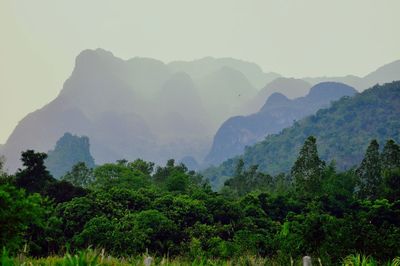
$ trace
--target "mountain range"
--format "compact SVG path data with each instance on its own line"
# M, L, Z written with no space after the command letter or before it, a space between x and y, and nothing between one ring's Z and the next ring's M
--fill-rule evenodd
M277 133L283 129L290 126L295 121L314 113L321 108L328 107L331 101L337 100L344 96L351 96L358 92L355 89L342 83L332 82L322 82L312 87L306 96L297 98L291 100L281 93L275 92L270 96L263 106L257 113L246 116L236 116L231 118L224 122L218 130L214 138L212 147L209 153L205 159L205 164L218 164L229 158L243 153L245 147L253 144L264 139L266 135ZM294 84L299 83L300 86L305 81L292 80Z
M377 85L351 97L345 97L333 103L331 107L325 109L321 109L315 114L296 122L290 127L284 129L277 134L268 135L264 140L246 148L243 154L227 160L217 167L210 167L202 173L213 182L214 187L221 186L224 180L233 174L238 159L242 158L246 166L257 165L261 171L272 174L287 173L292 166L306 138L311 135L316 137L320 156L324 161L333 162L340 169L348 169L359 164L369 143L373 139L377 139L379 143L384 144L388 138L400 142L400 80L382 85Z
M291 99L301 97L306 95L309 91L312 86L311 84L301 79L279 77L268 83L249 101L242 107L242 114L252 114L258 112L265 103L269 96L270 96L274 93L280 93Z
M140 158L158 163L163 163L170 158L187 161L201 163L210 150L215 133L224 121L232 117L256 112L273 92L282 92L290 99L305 95L310 87L321 81L348 79L346 78L311 78L299 80L284 78L275 73L265 73L256 64L231 58L216 58L208 57L192 61L177 61L166 64L158 60L138 57L124 60L103 49L84 50L77 56L72 74L65 82L58 96L48 104L24 117L18 124L0 151L7 159L6 167L12 172L20 166L20 152L27 149L48 152L66 132L76 135L89 136L92 154L98 164L124 158L130 160ZM363 78L352 78L348 84L359 90L364 89L363 84L400 79L400 60L381 68Z
M265 73L255 64L228 58L223 59L207 58L189 62L172 62L167 64L154 59L137 57L127 60L123 60L102 49L82 51L77 57L72 74L65 82L58 96L46 106L29 114L19 122L3 147L2 152L7 158L7 166L10 171L15 171L20 165L19 160L20 152L29 148L45 152L53 148L57 140L67 132L74 134L88 136L91 142L92 152L98 164L123 158L130 159L141 158L163 164L169 158L180 158L191 156L198 160L202 160L210 148L213 136L220 124L230 116L237 115L242 105L257 94L256 85L269 81L279 75Z
M301 78L304 80L313 84L326 81L332 81L341 82L349 85L355 88L359 91L362 91L368 88L377 84L381 84L398 80L400 79L399 74L400 76L400 60L395 60L397 61L392 62L380 67L374 71L368 74L363 77L353 76L355 75L349 75L342 77L328 77L306 78Z

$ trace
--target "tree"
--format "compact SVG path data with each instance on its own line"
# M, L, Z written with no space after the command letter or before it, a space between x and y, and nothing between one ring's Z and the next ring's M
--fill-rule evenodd
M381 185L382 181L381 170L381 158L379 152L379 146L378 142L374 138L370 143L366 151L364 158L356 172L359 178L358 182L359 188L358 195L360 198L375 199L378 197L379 189Z
M118 220L114 220L112 225L106 218L93 218L85 227L82 236L96 245L110 245L109 249L113 250L118 254L128 255L144 253L147 250L152 253L156 253L160 255L169 254L173 253L171 249L176 248L179 242L176 236L178 232L175 224L163 214L156 210L147 210L136 213L130 213ZM105 237L99 239L98 232ZM110 241L105 243L107 237Z
M316 138L313 136L309 136L304 143L304 144L294 165L291 170L291 175L294 180L297 189L306 194L316 192L319 188L321 183L321 179L325 165L325 162L319 158L316 143Z
M34 225L41 225L43 222L45 210L41 206L42 199L39 194L30 195L26 195L24 191L9 184L0 185L0 247L5 247L13 252L19 249L26 240L24 239L27 235L31 226Z
M0 185L3 184L13 183L14 181L14 176L12 176L8 175L6 170L4 168L5 160L6 160L4 156L0 156Z
M383 193L384 198L388 199L392 201L400 200L400 168L395 168L397 169L389 170L385 170L383 174Z
M79 186L85 188L89 186L90 184L94 182L94 176L93 171L90 167L89 169L84 162L80 162L76 164L75 164L70 172L68 172L63 178L62 176L62 180L69 182L75 186Z
M396 144L394 140L391 139L386 142L381 155L383 182L382 192L382 196L392 201L396 201L396 200L400 199L400 147Z
M136 159L135 161L128 164L128 167L132 169L132 170L136 170L140 171L144 174L149 175L153 172L154 168L154 163L150 162L147 162L141 159Z
M54 200L54 202L59 203L65 202L70 200L76 197L80 197L84 196L88 193L87 192L84 188L75 186L72 184L66 181L62 180L63 181L56 181L49 184L46 188L44 195L48 196Z
M5 163L5 158L4 156L0 156L0 176L4 175L5 173L4 167Z
M94 171L95 180L92 186L97 188L108 189L116 186L121 187L125 187L129 188L138 189L149 185L150 183L149 177L139 171L134 171L126 165L118 164L112 164L108 163L98 167Z
M48 184L55 181L46 168L44 161L47 157L46 153L37 153L33 150L28 150L21 153L21 160L25 169L19 169L16 175L16 183L18 187L26 189L28 192L32 193L36 192L43 193L45 190Z
M386 143L383 149L382 156L381 154L382 168L384 170L392 170L398 168L400 168L400 149L399 145L396 144L394 140L390 139Z
M183 192L184 192L187 190L189 183L189 176L184 173L180 172L176 172L174 171L167 177L166 184L165 184L168 191Z
M239 159L236 168L235 175L230 179L224 182L225 189L224 192L228 192L231 190L236 193L240 196L242 196L251 191L255 189L265 191L272 190L272 177L267 174L262 173L258 171L258 165L254 165L250 166L246 171L244 168L244 163L242 159ZM226 188L231 188L227 190Z
M97 204L93 198L87 197L79 197L75 198L70 201L58 204L55 210L55 214L60 221L59 225L62 233L59 237L64 239L68 242L77 234L83 230L85 224L91 219L97 216L102 214L99 210L101 206Z

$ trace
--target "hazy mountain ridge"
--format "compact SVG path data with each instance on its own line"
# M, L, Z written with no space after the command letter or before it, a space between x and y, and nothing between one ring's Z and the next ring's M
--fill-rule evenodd
M0 152L7 157L7 167L13 172L20 164L19 159L21 150L32 149L47 152L65 132L87 136L91 139L93 155L98 163L124 158L133 159L138 157L158 163L163 163L170 158L180 159L186 156L191 156L200 163L209 151L215 132L225 120L232 116L246 114L243 106L253 99L257 99L258 89L266 85L256 86L269 81L281 77L274 73L265 73L256 64L229 58L218 59L209 57L189 62L178 61L167 64L155 59L136 57L124 60L103 49L82 51L77 57L75 67L57 97L42 108L28 115L20 121ZM389 79L397 76L400 60L381 68L365 77L369 81ZM283 91L292 92L289 87L278 87ZM297 81L307 87L306 82Z
M330 81L341 82L349 85L355 88L359 91L362 91L377 84L381 84L390 82L400 80L400 59L395 61L391 62L382 66L378 68L374 71L368 74L363 77L359 77L354 75L349 75L342 77L307 77L301 78L304 80L312 84L320 83L321 82Z
M275 73L271 72L265 73L257 64L245 61L232 58L223 58L205 57L200 59L191 61L174 61L169 63L168 66L175 72L183 71L187 73L194 78L200 78L218 70L223 67L228 67L239 71L245 75L254 88L262 88L266 84L277 78L282 75Z
M289 78L279 77L267 84L251 99L242 107L243 114L252 114L258 112L270 95L271 95L275 92L279 92L292 99L304 96L309 92L309 90L312 86L311 84L301 79Z
M210 64L215 60L220 68L204 67L211 70L203 76L191 77L188 73L179 71L160 61L153 59L136 57L128 60L123 60L102 49L82 51L76 58L76 63L71 75L65 82L63 88L55 99L40 109L29 114L19 122L4 146L2 153L7 156L7 165L12 172L19 166L20 152L29 148L40 151L47 152L65 132L88 136L91 141L93 155L99 163L125 158L130 159L141 158L161 163L170 158L180 159L186 156L192 156L198 160L204 157L211 144L212 136L222 121L235 114L238 107L257 92L246 76L234 67L239 68L241 63L246 64L242 67L249 73L253 70L257 72L253 76L263 76L262 72L257 65L236 60L228 60L233 66L225 66L222 60L209 58ZM222 98L228 99L224 104L224 108L217 109L211 98Z
M400 80L400 60L397 60L379 67L374 71L362 77L351 75L335 77L323 76L325 77L312 77L294 78L278 77L265 85L258 93L255 97L245 104L241 110L242 114L251 114L258 111L259 109L273 92L279 92L292 99L306 95L312 86L322 82L334 82L343 83L353 87L359 91L362 91L377 84L381 84L398 80Z
M199 93L205 105L209 115L214 118L216 130L226 118L231 116L241 114L241 109L244 103L255 96L257 92L256 88L252 86L250 82L243 73L230 67L225 66L216 71L195 80L196 85L201 89Z
M308 136L312 135L316 137L321 158L327 161L334 160L339 169L347 169L359 163L362 158L366 148L372 139L377 139L381 145L388 139L392 139L399 143L400 139L400 80L382 85L378 85L352 97L346 97L334 103L329 108L319 110L316 114L300 120L290 127L285 129L278 134L270 135L260 142L250 147L246 148L244 153L240 157L244 159L246 166L257 164L261 170L273 174L288 171L293 164L300 148ZM215 185L222 184L220 180L232 175L238 157L224 161L220 166L207 169L203 172Z
M269 134L277 133L286 127L290 126L295 121L314 113L319 109L328 106L331 101L337 100L344 96L350 96L356 93L356 89L341 83L329 82L325 82L313 86L305 97L301 97L291 100L284 95L276 92L269 97L262 108L257 113L247 116L238 116L230 118L224 122L215 135L212 148L205 159L205 164L218 164L230 157L243 153L245 146L251 145L261 140Z

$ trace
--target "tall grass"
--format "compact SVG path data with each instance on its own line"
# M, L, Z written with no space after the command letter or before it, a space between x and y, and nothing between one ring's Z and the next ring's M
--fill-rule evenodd
M0 259L0 266L34 266L38 265L43 266L95 266L99 265L106 266L126 266L130 265L143 266L147 266L144 259L149 255L125 258L117 258L105 255L104 250L100 251L89 249L78 252L74 254L67 253L63 256L51 256L44 258L31 258L23 256L11 257L5 248L3 248ZM203 257L199 257L193 260L188 258L181 257L171 259L166 257L162 258L154 258L151 265L176 266L232 266L269 265L273 266L286 265L301 265L301 258L294 260L291 258L265 258L254 256L243 256L230 259L217 259ZM379 265L392 266L400 266L400 256L385 264L379 264L373 257L358 255L350 255L343 259L341 265L346 266L375 266ZM319 259L314 259L313 265L327 266Z
M378 262L373 258L372 257L358 254L356 255L350 255L345 258L344 257L343 264L345 266L375 266L379 265L394 266L400 266L400 257L397 257L390 261L385 264L378 264Z

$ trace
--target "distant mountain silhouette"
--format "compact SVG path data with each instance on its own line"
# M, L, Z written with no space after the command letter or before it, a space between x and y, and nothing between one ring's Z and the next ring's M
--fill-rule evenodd
M7 157L7 167L14 172L20 165L19 159L21 151L29 149L45 152L53 148L57 140L67 132L74 134L88 136L91 142L91 151L98 164L124 158L132 160L138 157L163 164L169 158L179 159L189 155L198 160L204 158L211 145L213 135L221 123L229 117L238 114L239 107L256 94L255 83L260 84L278 76L274 74L264 74L257 65L239 60L210 58L191 62L175 62L167 64L154 59L137 57L127 60L123 60L102 49L83 51L77 56L74 69L70 77L66 80L60 93L55 99L42 108L29 114L19 122L2 149L2 153Z
M210 116L214 118L215 126L217 127L228 117L232 115L237 115L241 113L241 108L245 102L254 97L257 93L257 91L251 84L244 74L230 67L223 67L218 70L195 80L196 84L200 88L199 93L206 108Z
M305 96L308 92L312 85L304 80L292 78L286 78L280 77L267 84L267 85L258 92L256 96L252 98L249 102L244 105L242 109L244 114L251 114L257 112L263 106L265 102L272 93L277 92L281 93L292 99L295 98Z
M175 72L186 72L195 79L208 75L219 70L224 67L228 67L236 70L242 73L249 81L253 87L258 88L262 88L266 84L281 76L274 72L264 73L260 67L254 63L248 62L241 60L230 58L220 58L206 57L201 59L190 61L175 61L168 64L171 70Z
M91 156L90 149L89 139L85 136L79 137L70 133L66 133L58 140L54 149L48 152L48 157L45 162L46 166L52 175L56 178L60 178L64 175L71 170L74 165L80 162L84 162L88 168L92 168L95 166L93 157Z
M359 77L352 75L341 77L321 77L311 78L307 77L302 79L312 84L314 84L326 81L332 81L341 82L349 85L355 88L359 91L362 91L374 85L386 83L398 80L400 80L400 59L390 63L383 66L363 77Z
M253 144L263 139L269 134L277 133L283 129L292 125L294 121L314 113L319 109L328 106L330 102L338 99L344 96L350 96L356 93L355 89L345 84L333 82L325 82L313 86L305 97L301 97L291 100L284 95L276 92L271 95L259 112L248 116L239 116L233 117L224 122L215 135L211 150L205 160L205 164L216 164L220 163L226 159L234 156L243 153L245 147Z

